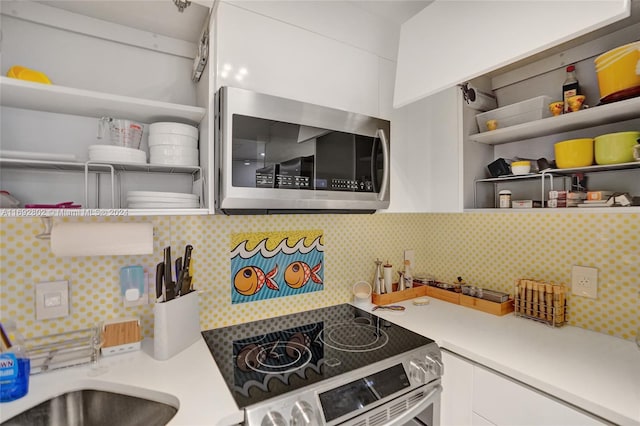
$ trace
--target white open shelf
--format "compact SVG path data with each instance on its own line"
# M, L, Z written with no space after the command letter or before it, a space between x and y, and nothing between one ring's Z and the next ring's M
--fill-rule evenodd
M490 145L495 145L571 131L621 121L628 120L640 117L640 97L634 98L590 108L579 111L552 117L485 132L469 135L469 140Z
M26 81L0 76L0 99L2 106L41 111L99 118L104 116L123 117L144 123L149 123L163 121L180 121L197 126L205 116L206 112L204 108L110 94L55 85L50 85Z
M197 166L180 166L147 164L117 164L97 162L87 162L88 170L92 172L108 172L107 167L112 166L115 171L146 172L168 173L193 174L202 170ZM0 158L0 167L6 168L23 169L55 170L66 171L84 171L85 166L85 162L45 161L47 160L33 160L6 158Z

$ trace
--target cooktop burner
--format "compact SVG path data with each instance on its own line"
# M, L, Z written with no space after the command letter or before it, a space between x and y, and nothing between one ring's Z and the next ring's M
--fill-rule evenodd
M373 351L382 348L388 341L388 335L383 329L372 324L369 319L365 318L365 323L357 318L351 322L345 323L340 323L326 327L322 332L320 337L325 345L338 350L349 352L364 352Z
M259 402L387 359L428 344L433 341L348 304L345 304L201 332L239 407L244 408Z

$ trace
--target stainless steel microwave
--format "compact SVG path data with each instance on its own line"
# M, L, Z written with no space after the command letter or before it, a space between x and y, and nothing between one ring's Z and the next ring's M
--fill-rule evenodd
M388 207L390 198L389 187L389 140L390 122L369 116L230 87L223 87L216 93L216 126L214 162L216 168L215 201L216 210L228 214L310 213L370 213Z

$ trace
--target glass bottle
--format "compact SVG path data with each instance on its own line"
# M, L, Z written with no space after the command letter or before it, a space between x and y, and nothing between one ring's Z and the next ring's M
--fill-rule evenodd
M562 87L564 106L563 113L572 112L568 102L568 98L579 94L579 83L576 76L575 69L575 65L571 65L566 68L566 75L565 80Z

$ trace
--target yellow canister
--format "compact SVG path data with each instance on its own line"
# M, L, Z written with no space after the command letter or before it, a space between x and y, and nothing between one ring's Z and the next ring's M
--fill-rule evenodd
M637 71L640 66L640 40L611 50L601 55L594 60L601 99L618 92L640 86L640 75Z

